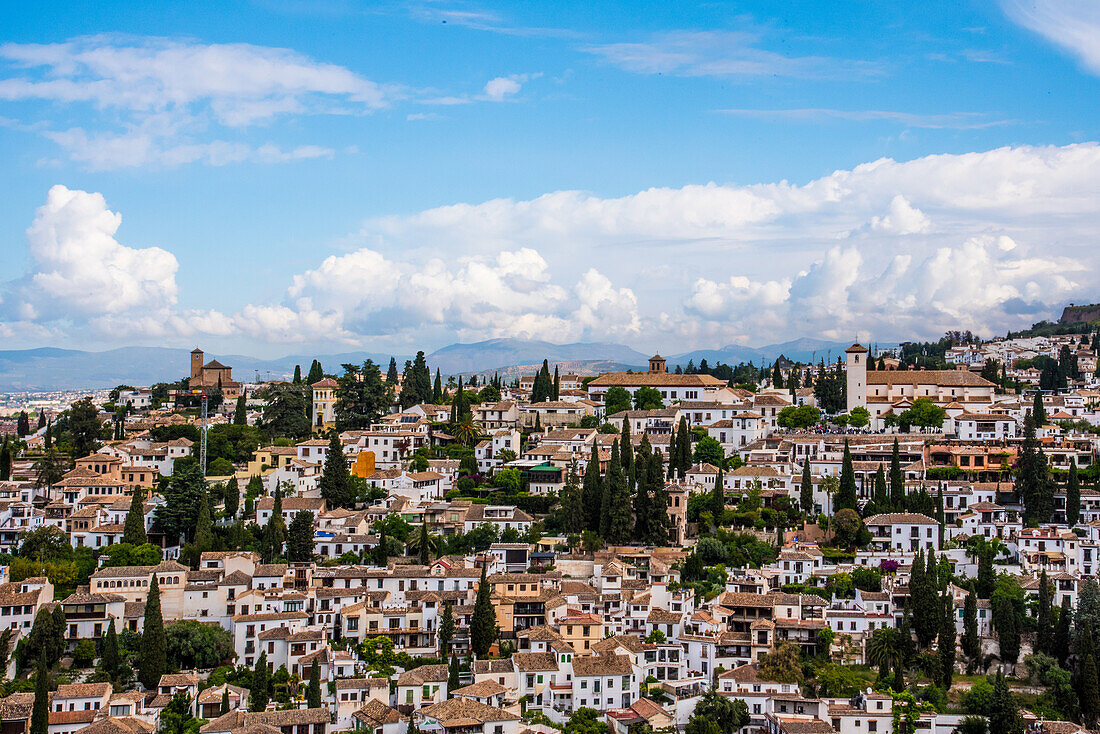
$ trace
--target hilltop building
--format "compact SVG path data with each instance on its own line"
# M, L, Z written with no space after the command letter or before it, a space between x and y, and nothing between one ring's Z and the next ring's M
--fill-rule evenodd
M234 381L232 377L232 368L222 364L215 359L204 363L204 352L197 348L191 352L189 385L193 388L200 387L220 388L225 401L235 400L241 393L241 383Z

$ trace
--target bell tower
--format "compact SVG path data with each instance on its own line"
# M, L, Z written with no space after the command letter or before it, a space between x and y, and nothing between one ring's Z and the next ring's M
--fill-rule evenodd
M654 374L666 373L666 360L658 354L656 354L649 359L649 373Z
M204 362L204 352L200 349L196 348L191 352L190 373L190 378L192 382L201 376Z
M846 350L846 375L847 397L847 412L851 412L856 407L866 407L867 383L867 359L869 351L857 342Z

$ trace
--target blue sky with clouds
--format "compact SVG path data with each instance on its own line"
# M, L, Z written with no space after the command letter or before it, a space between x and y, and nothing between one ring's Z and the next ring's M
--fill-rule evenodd
M69 3L45 13L4 11L0 44L0 241L7 265L0 298L0 332L9 346L175 344L258 353L356 347L399 351L498 336L617 341L668 350L736 342L759 344L804 335L890 339L933 336L947 327L998 331L1049 315L1068 300L1098 300L1093 249L1100 211L1100 9L1068 0L919 3L521 3L272 1L248 3Z

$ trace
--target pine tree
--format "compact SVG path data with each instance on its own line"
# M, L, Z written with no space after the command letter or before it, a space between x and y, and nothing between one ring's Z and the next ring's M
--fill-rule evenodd
M329 509L344 508L351 508L354 504L354 491L351 484L351 477L346 457L345 457L339 435L334 431L331 436L321 476L318 483L320 494L324 498Z
M321 708L320 668L318 660L315 656L311 666L307 695L307 702L308 708L314 709Z
M576 458L571 460L561 494L561 508L562 518L561 522L564 532L568 534L579 534L584 531L586 524L584 500L580 483Z
M600 472L600 467L597 444L593 442L591 454L587 464L581 491L585 513L585 524L586 528L598 533L600 529L600 514L602 506L602 486Z
M486 565L483 565L470 625L471 646L474 653L480 658L486 657L492 644L496 641L499 631L494 610L492 606L490 586L487 581Z
M859 510L853 461L847 439L845 441L838 490L834 498L833 507L835 512L845 509Z
M256 666L253 671L252 684L249 694L249 707L253 712L264 711L270 699L270 671L267 660L266 651L262 651L258 659Z
M1023 722L1015 696L1010 691L1002 671L998 670L994 683L991 707L989 714L989 731L998 734L1022 734L1024 729Z
M142 545L148 542L145 524L144 509L144 490L136 486L132 493L131 502L125 521L122 542L135 546Z
M1075 460L1071 458L1067 480L1065 517L1067 525L1073 527L1079 522L1081 505L1080 494L1080 482L1077 466Z
M116 681L118 677L121 661L116 630L113 620L107 624L107 630L104 636L102 646L102 653L100 659L100 668L108 676L111 681Z
M800 506L804 514L808 517L812 514L814 509L813 486L809 458L807 457L803 463L800 490Z
M146 690L155 690L162 675L167 672L167 643L161 611L159 585L154 572L148 589L144 614L144 625L138 667L138 678Z
M234 518L239 510L240 490L236 476L232 476L226 483L224 491L224 509L227 517Z
M454 636L455 630L455 624L452 605L451 601L446 601L443 610L437 634L442 655L445 656L450 652L450 644Z
M981 655L980 641L977 618L977 595L971 586L964 603L964 631L962 641L962 648L967 660L968 672L972 672L978 665Z
M48 676L49 668L44 651L39 660L35 678L34 694L29 730L30 734L48 734L49 728L49 699Z
M246 401L243 393L237 398L234 411L233 424L236 425L242 426L247 424L247 420Z
M896 512L902 511L906 500L905 482L900 463L900 458L899 447L897 438L895 438L893 444L890 468L890 497L891 509Z

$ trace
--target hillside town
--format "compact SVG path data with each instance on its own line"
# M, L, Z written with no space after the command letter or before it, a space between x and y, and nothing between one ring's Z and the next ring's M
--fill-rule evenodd
M655 732L793 734L960 734L1094 731L1100 714L1096 645L1100 642L1100 333L1093 322L986 341L962 332L934 342L884 348L856 342L834 361L672 365L657 353L636 370L587 375L564 373L553 362L511 381L493 373L442 375L421 353L404 364L303 365L285 379L248 383L199 349L164 382L32 407L0 426L0 733L51 734L419 734L645 734Z

